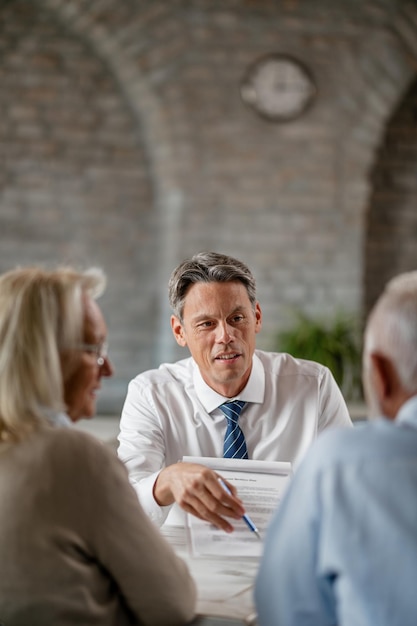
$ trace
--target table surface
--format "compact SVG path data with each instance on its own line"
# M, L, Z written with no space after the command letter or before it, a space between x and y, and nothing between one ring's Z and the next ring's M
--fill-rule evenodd
M196 583L198 592L197 608L198 618L191 623L196 626L221 626L256 625L256 617L253 596L253 586L259 563L257 558L234 558L233 561L224 558L194 557L190 554L187 545L185 527L165 525L161 528L162 533L180 556L185 560Z
M225 618L212 616L212 617L199 616L187 626L247 626L256 625L256 622L250 621L242 621L242 619L236 618Z

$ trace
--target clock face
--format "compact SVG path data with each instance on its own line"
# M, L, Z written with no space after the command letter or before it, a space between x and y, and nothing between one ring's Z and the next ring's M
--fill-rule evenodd
M316 88L311 76L305 67L297 60L287 55L271 54L260 59L250 67L240 86L240 92L243 101L252 107L262 116L272 121L288 121L294 119L303 113L311 103L316 93Z

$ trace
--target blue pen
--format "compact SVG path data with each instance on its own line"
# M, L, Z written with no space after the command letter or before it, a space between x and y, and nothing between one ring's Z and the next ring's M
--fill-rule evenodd
M249 516L245 513L242 517L242 518L247 525L250 530L256 535L259 540L261 540L261 536L256 526ZM234 496L233 495L231 491L222 478L218 478L219 482L224 490L230 495Z

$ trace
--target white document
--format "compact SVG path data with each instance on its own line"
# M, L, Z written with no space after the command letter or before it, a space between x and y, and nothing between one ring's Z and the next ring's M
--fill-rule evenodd
M291 476L291 464L287 462L271 462L240 459L231 459L185 456L182 461L202 464L211 468L227 481L235 486L239 497L243 502L247 514L255 524L263 540L269 523L281 499ZM230 520L235 529L233 533L227 533L211 524L201 520L190 514L186 515L187 540L192 556L207 557L260 557L262 553L263 543L249 528L244 520Z

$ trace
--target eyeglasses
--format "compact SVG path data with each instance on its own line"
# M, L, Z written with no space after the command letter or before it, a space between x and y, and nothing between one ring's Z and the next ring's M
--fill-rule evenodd
M102 367L108 355L108 344L105 340L99 344L90 344L84 343L79 345L78 348L81 350L95 355L97 360L97 366Z

